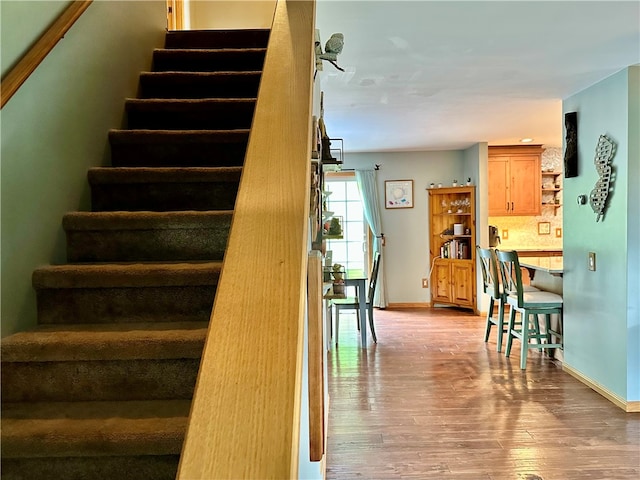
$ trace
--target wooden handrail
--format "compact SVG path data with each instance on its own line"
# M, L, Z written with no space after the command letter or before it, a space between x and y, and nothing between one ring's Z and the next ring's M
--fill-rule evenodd
M188 428L178 471L178 479L297 478L298 470L304 320L306 299L311 143L311 119L315 10L314 1L278 0L257 103L222 274L219 283L195 392Z
M2 79L0 89L1 103L0 108L2 108L16 92L31 74L82 14L94 0L82 0L80 1L74 1L66 8L16 64Z

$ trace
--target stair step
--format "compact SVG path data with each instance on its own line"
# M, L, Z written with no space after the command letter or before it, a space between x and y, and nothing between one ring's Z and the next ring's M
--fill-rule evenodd
M148 322L144 323L40 325L34 330L17 333L4 338L2 342L1 356L2 362L55 362L87 360L123 360L185 358L200 358L209 322Z
M251 128L256 99L252 98L232 99L226 98L224 99L127 99L125 105L128 121L128 128L133 129L168 130L206 130Z
M237 130L207 130L183 131L161 130L110 130L109 135L112 158L113 167L154 166L170 167L205 166L213 167L220 166L243 166L249 135L249 129Z
M200 167L178 168L122 167L118 168L108 167L97 167L89 169L88 178L91 187L92 211L170 211L193 210L230 210L234 208L242 167Z
M148 401L104 402L3 403L2 416L2 476L8 479L41 479L52 478L79 479L136 480L160 479L173 480L176 476L179 457L185 435L191 400L152 400Z
M54 401L129 400L178 398L191 398L208 326L208 322L175 322L160 324L154 323L95 325L64 325L42 326L33 331L18 333L2 340L2 381L3 401L13 402Z
M245 97L252 98L257 97L261 76L261 71L228 72L194 72L173 71L169 72L143 72L139 79L139 98L241 98Z
M221 48L217 49L155 49L153 53L153 71L158 72L174 71L199 72L262 70L266 53L266 48Z
M160 212L116 212L73 212L64 215L62 224L67 236L67 261L72 262L108 262L223 260L232 218L233 211L212 211L198 212L194 211Z
M97 478L101 480L122 480L125 471L127 480L176 480L180 454L174 455L102 456L88 457L38 457L8 458L2 460L2 480L45 480L54 479L77 480L93 480Z
M163 322L188 321L209 321L215 292L222 266L222 261L208 262L93 264L60 265L40 267L33 272L32 281L36 292L38 312L39 324Z
M269 29L244 29L242 30L197 30L167 31L165 39L165 48L170 49L174 48L185 49L244 48L263 48L267 47L270 31Z

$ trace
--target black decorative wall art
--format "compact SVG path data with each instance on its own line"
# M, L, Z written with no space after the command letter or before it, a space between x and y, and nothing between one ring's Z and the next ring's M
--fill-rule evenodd
M566 144L564 159L564 174L565 178L569 178L578 176L578 154L577 131L577 112L569 112L565 114Z

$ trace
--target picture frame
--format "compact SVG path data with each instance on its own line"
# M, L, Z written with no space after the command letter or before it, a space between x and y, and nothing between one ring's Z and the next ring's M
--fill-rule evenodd
M541 235L546 235L550 234L550 222L538 222L538 234Z
M413 197L413 180L387 180L385 183L385 208L388 209L409 208L413 208L414 204Z

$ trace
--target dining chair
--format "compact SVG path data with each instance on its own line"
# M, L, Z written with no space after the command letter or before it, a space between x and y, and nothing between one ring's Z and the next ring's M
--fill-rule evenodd
M551 330L551 314L558 314L562 325L563 297L557 294L545 291L525 291L522 282L522 274L517 252L495 249L495 253L500 271L507 304L510 308L508 327L508 336L505 356L510 357L513 339L517 337L521 342L520 369L526 369L527 354L529 349L549 349L562 348L562 333ZM544 315L545 321L545 330L541 331L539 321L539 315ZM520 322L516 322L516 312L520 313ZM552 336L556 338L556 342L552 342Z
M498 330L497 335L497 352L501 352L502 348L502 344L503 334L508 332L507 328L507 324L504 320L504 309L506 298L501 286L496 258L492 250L483 248L477 245L476 248L478 258L480 262L482 277L483 292L490 297L486 320L484 343L488 342L492 326L495 324ZM498 312L497 317L494 317L494 310L495 302L498 302Z
M375 332L373 312L373 304L377 281L381 256L379 252L375 252L374 257L372 271L367 293L367 301L366 305L368 314L369 325L374 343L377 343L377 337ZM354 297L348 297L344 299L334 299L332 302L335 309L335 331L336 345L338 344L339 334L339 312L342 310L356 310L357 325L360 326L359 301L359 296ZM357 295L361 295L365 292L357 292Z

